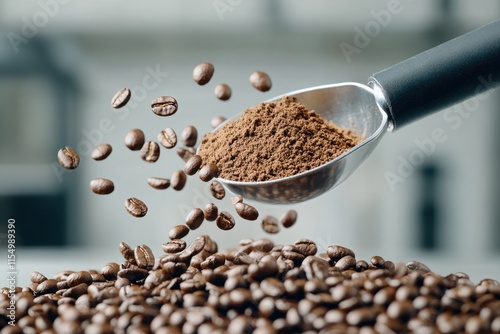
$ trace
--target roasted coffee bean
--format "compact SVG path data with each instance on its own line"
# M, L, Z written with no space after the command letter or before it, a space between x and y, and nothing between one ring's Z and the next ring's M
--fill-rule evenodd
M138 199L134 197L131 197L125 201L125 207L128 213L137 218L143 217L147 214L148 210L148 208L145 203Z
M176 99L170 96L163 96L156 98L151 102L151 104L152 112L159 116L165 117L166 116L170 116L176 113L178 109L178 103Z
M131 282L136 282L141 280L147 277L148 273L149 272L145 269L144 269L136 267L133 268L123 269L118 272L119 277L128 279Z
M329 268L330 266L328 262L318 257L310 255L305 258L302 262L301 267L304 271L308 280L313 280L315 279L323 281L329 276Z
M385 263L385 260L380 256L374 256L372 257L371 257L370 261L372 265L378 268L383 268Z
M87 271L79 271L69 275L66 281L69 287L74 287L83 283L89 285L93 282L91 274Z
M131 150L136 151L140 150L143 146L145 142L145 136L143 131L139 129L134 129L130 131L129 131L125 137L125 145Z
M249 80L253 87L260 91L265 92L270 90L272 86L272 83L270 78L266 73L259 71L255 71L250 75Z
M223 101L230 99L231 95L231 90L230 86L224 83L222 83L215 86L214 93L217 98Z
M204 248L206 244L206 240L205 236L200 236L196 238L193 241L180 255L182 260L190 259L194 256L201 252Z
M166 128L159 133L157 138L160 144L165 147L165 148L170 149L176 146L177 142L177 136L174 130L170 128Z
M207 182L211 180L218 175L218 168L216 164L212 163L208 163L208 164L202 167L199 171L199 177L202 181Z
M228 119L224 118L226 117L220 116L215 116L217 117L213 117L210 122L211 127L215 129L216 128Z
M163 190L169 188L170 184L170 180L165 178L154 177L150 177L147 179L147 183L152 187L159 190Z
M131 97L131 92L129 88L122 88L115 94L111 100L111 106L116 109L121 108L127 104Z
M326 251L328 255L333 261L337 261L346 256L350 256L355 257L355 255L353 251L352 250L342 246L337 245L333 245L327 247Z
M223 254L219 253L215 253L206 258L202 263L201 261L200 267L203 269L214 269L224 264L225 262L225 257Z
M245 203L239 202L234 206L237 213L242 219L253 221L257 219L259 215L259 212L252 206Z
M181 135L181 139L184 145L188 147L193 147L195 146L197 141L198 135L197 129L194 126L190 125L186 127L182 131Z
M261 225L263 230L268 233L273 234L274 234L278 233L280 229L279 227L277 218L272 216L266 216L262 221Z
M39 272L35 271L31 273L30 277L30 281L33 283L38 283L38 284L43 282L44 281L48 278Z
M292 209L293 210L289 210L282 215L280 219L280 222L283 227L288 228L294 225L297 219L297 213L296 211Z
M140 155L143 160L150 163L153 163L157 161L159 157L160 153L160 149L158 143L157 143L153 141L146 141L140 151Z
M36 291L38 295L42 295L51 293L55 293L57 290L57 281L54 279L47 279L42 282L37 286Z
M235 225L235 221L233 217L229 212L225 211L221 211L217 217L216 220L216 225L222 230L231 230Z
M67 146L58 151L58 153L57 157L59 162L61 166L67 169L74 169L79 166L80 158L79 156L71 147Z
M169 232L168 235L169 239L173 240L176 239L181 239L188 235L189 231L190 231L188 227L184 225L176 225L178 226L174 226Z
M339 260L337 262L335 265L336 268L338 268L343 271L346 270L351 269L355 269L356 265L356 260L353 256L349 255L343 257Z
M195 154L188 159L184 167L184 172L188 175L194 175L199 170L202 163L202 159L201 156Z
M242 203L243 201L243 197L240 195L236 195L232 197L231 200L232 205L234 206L238 203Z
M173 239L170 241L162 244L162 248L165 253L177 253L183 251L186 247L186 243L184 240L180 239Z
M219 182L215 180L211 182L210 187L210 191L213 197L214 197L219 200L223 199L225 196L225 190L222 184Z
M218 207L213 203L209 203L205 206L204 211L204 216L207 221L215 221L218 215Z
M214 73L214 67L211 63L205 62L203 62L195 67L193 71L193 77L194 81L200 85L204 85L208 83L211 79Z
M119 245L119 250L122 255L126 261L127 261L131 264L136 265L134 252L132 248L126 243L125 242L121 242Z
M119 270L119 265L116 263L112 263L109 263L102 268L101 271L101 272L106 279L109 280L114 280L117 278L117 274Z
M424 264L418 261L412 261L406 264L407 268L408 266L409 271L417 271L426 272L430 272L430 269Z
M146 245L140 245L135 248L134 253L135 262L139 268L150 270L153 268L155 262L155 258L153 253L150 248Z
M92 180L90 183L90 188L94 193L103 195L112 193L114 190L114 184L111 180L103 178L99 178Z
M111 153L112 151L112 147L111 145L106 143L102 143L95 147L91 153L91 156L94 160L99 161L106 159Z
M298 252L305 256L315 255L317 252L317 247L315 243L312 240L308 239L301 239L297 241L294 244Z
M178 156L185 162L186 162L190 159L189 158L196 154L196 151L192 148L178 148L177 151Z
M88 289L88 284L84 283L82 283L72 287L71 287L62 293L63 298L64 297L68 297L72 298L77 299L81 296L86 294ZM61 291L63 290L58 290Z
M187 179L185 172L181 170L178 170L173 173L170 180L172 188L175 190L179 191L183 189L186 183Z
M187 217L186 216L185 225L189 227L190 230L194 230L199 228L203 222L204 220L204 212L200 208L196 208L192 210L191 210Z

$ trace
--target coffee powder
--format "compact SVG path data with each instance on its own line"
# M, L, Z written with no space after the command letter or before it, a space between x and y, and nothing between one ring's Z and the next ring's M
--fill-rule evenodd
M207 134L202 140L199 152L203 159L204 163L216 163L219 169L219 177L228 180L247 182L265 181L287 177L312 169L326 163L350 149L360 142L361 138L351 131L329 122L322 118L315 112L308 109L292 97L284 97L277 101L261 103L253 107L246 109L242 116L224 126L214 133Z

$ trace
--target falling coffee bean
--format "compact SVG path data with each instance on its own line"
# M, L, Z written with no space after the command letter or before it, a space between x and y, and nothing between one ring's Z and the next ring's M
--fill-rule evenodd
M283 227L288 228L294 225L297 219L297 213L295 210L291 209L286 212L281 216L280 221Z
M62 167L66 168L67 169L74 169L79 166L80 158L79 156L71 147L67 146L58 151L58 155L57 156L58 160Z
M202 167L199 172L199 177L202 181L207 182L209 181L218 175L218 166L213 163L208 163L208 164Z
M184 240L180 239L174 239L172 240L162 244L162 250L166 253L177 253L183 251L186 247L186 243Z
M276 218L272 216L266 216L263 220L261 226L262 224L262 229L266 232L271 234L275 234L279 232L280 229L279 226L277 218Z
M153 253L150 248L146 245L140 245L135 248L134 252L134 256L136 263L139 268L151 270L153 267L155 262L155 258Z
M147 180L147 183L152 187L156 189L161 190L167 189L170 185L170 180L165 178L151 177L150 176Z
M131 92L129 88L122 88L114 95L111 101L111 106L116 109L121 108L127 104L130 99L131 95Z
M188 235L189 231L190 231L188 227L184 225L176 225L169 231L168 235L169 239L173 240L176 239L181 239Z
M90 183L90 188L94 193L103 195L112 193L114 190L114 184L111 180L103 178L96 178L98 179L93 179Z
M232 205L234 206L239 203L242 203L243 201L243 197L240 195L236 195L232 197L231 200Z
M161 145L168 149L175 147L177 143L177 136L174 130L170 128L166 128L159 133L157 138Z
M193 147L196 145L197 137L198 139L198 134L197 130L194 126L190 125L186 127L185 127L182 132L181 134L181 138L185 146L189 147Z
M253 221L257 219L259 215L259 213L256 208L252 206L245 203L239 202L235 204L235 209L238 215L242 218L246 220L250 220Z
M197 173L202 163L202 159L200 155L196 155L196 154L189 158L184 167L184 170L187 175L193 175Z
M193 71L193 77L194 81L200 85L204 85L208 83L211 79L214 73L214 67L211 63L205 62L203 62L195 67Z
M185 225L189 227L190 230L194 230L199 228L203 222L204 220L204 212L200 208L196 208L191 211L190 212L186 218L185 223Z
M251 74L249 80L253 87L260 91L265 92L270 90L272 86L272 83L270 77L265 73L260 71L256 71Z
M145 142L145 136L143 131L139 129L134 129L130 131L129 131L125 137L125 145L131 150L135 151L140 150L143 146Z
M91 156L94 160L99 161L106 159L111 153L112 151L112 147L110 144L104 143L95 147L91 153Z
M210 122L211 127L215 129L216 128L224 122L226 121L226 118L221 116L215 116L217 117L213 117Z
M159 157L160 153L160 149L158 143L157 143L153 141L146 141L140 151L141 158L145 161L151 163L153 163L157 161Z
M125 201L125 207L128 213L137 218L143 217L147 214L148 210L148 208L145 203L138 199L134 197L131 197Z
M209 203L205 206L204 211L204 216L207 221L215 221L218 215L218 207L213 203Z
M163 96L156 98L151 102L151 106L152 110L156 115L165 117L166 116L170 116L176 113L178 109L178 103L176 99L170 96Z
M187 162L189 159L191 157L197 153L191 148L178 148L177 151L178 156L185 162Z
M217 98L223 101L230 99L231 95L231 89L228 84L223 83L217 85L214 90L214 93Z
M221 183L217 181L212 181L210 185L210 191L213 197L219 200L223 199L225 196L225 190Z
M119 250L122 255L126 261L127 261L131 264L136 265L134 252L133 250L127 243L123 242L122 241L119 245Z
M178 170L173 173L170 180L172 188L175 190L179 191L183 189L186 183L187 179L185 172L181 170Z
M230 230L235 226L235 222L234 218L230 213L225 211L221 211L217 217L216 220L216 225L222 230Z

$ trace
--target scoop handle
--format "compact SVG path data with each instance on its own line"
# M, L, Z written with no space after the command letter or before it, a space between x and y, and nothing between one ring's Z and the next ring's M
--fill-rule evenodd
M410 58L372 75L369 80L369 84L374 90L377 102L388 114L394 130L423 117L450 106L477 94L500 85L500 19L467 33Z

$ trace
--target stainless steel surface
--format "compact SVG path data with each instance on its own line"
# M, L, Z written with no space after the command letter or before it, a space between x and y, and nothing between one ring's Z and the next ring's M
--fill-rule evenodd
M261 182L239 182L218 178L218 180L232 192L243 196L248 199L275 204L288 204L306 201L322 194L340 184L352 174L373 150L387 128L388 116L377 105L372 89L364 85L356 83L343 83L320 86L292 92L274 98L269 101L277 100L283 96L292 96L308 108L314 110L324 118L334 123L354 131L364 139L360 144L327 163L321 166L299 174L281 179ZM239 115L227 120L229 121L236 119Z

